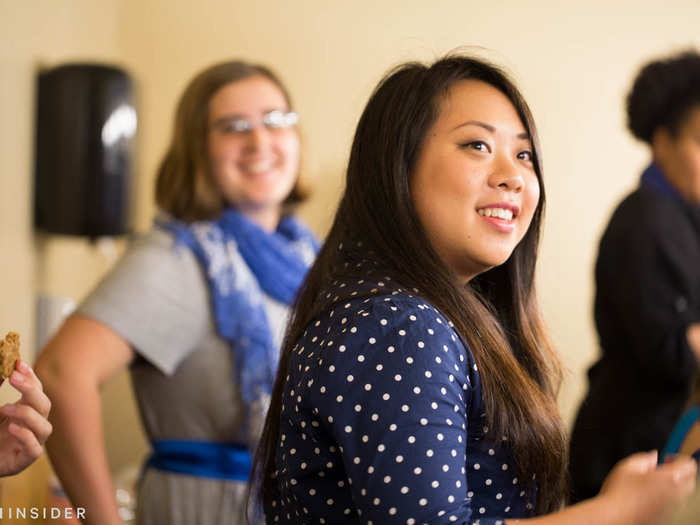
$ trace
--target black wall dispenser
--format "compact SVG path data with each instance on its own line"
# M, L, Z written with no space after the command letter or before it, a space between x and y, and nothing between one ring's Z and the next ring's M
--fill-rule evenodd
M34 221L37 229L50 233L91 237L110 236L128 233L130 229L130 197L133 143L137 125L137 116L133 102L132 83L126 72L114 67L92 64L69 64L40 72L38 80L34 204Z

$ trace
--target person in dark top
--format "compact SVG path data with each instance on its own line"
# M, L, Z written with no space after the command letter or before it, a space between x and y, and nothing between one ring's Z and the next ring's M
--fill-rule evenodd
M578 413L572 434L570 467L574 502L597 494L606 475L619 459L634 452L662 449L688 398L700 357L700 55L694 50L663 59L651 62L640 71L627 98L628 127L634 136L650 146L652 161L643 173L639 187L622 201L615 211L601 239L596 267L595 322L603 354L589 371L589 388Z
M360 119L349 159L346 189L326 242L300 290L285 341L271 404L251 475L268 524L501 524L511 519L534 518L541 524L639 524L660 518L694 487L695 462L685 459L656 468L655 455L643 454L627 459L611 476L601 497L560 511L566 491L566 436L554 401L562 372L541 321L534 289L534 271L544 200L538 138L530 111L514 84L497 68L474 58L451 56L427 66L411 62L394 70L378 85Z

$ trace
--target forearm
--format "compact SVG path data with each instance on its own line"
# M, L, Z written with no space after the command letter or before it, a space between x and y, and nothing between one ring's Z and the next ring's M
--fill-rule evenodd
M50 420L54 427L53 434L47 443L47 450L53 466L71 502L76 508L81 507L85 508L85 518L82 522L88 525L121 524L116 503L114 487L110 475L104 447L99 390L97 386L84 380L71 377L70 381L60 381L55 385L51 379L45 380L45 388L54 402Z
M53 465L72 503L77 507L85 507L86 513L85 524L94 525L114 524L121 523L118 514L114 488L110 476L104 446L101 410L100 387L120 370L124 369L132 361L134 354L127 342L105 325L88 317L72 316L64 324L40 355L34 368L53 404L50 420L54 427L53 435L47 443L47 449Z
M657 466L658 456L656 452L633 454L619 462L608 476L598 496L546 516L521 521L531 525L646 525L666 523L683 504L696 485L697 465L690 457L680 457L674 461ZM509 520L509 525L519 523L520 520Z
M607 501L604 496L597 496L566 508L554 513L535 518L520 520L508 520L505 522L509 525L521 524L526 525L628 525L633 522L624 514L625 508L615 505L613 501Z

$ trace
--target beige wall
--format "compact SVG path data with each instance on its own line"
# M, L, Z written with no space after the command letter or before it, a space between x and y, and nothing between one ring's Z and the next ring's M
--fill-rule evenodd
M41 259L31 232L30 196L32 160L33 76L38 65L85 58L121 63L134 74L139 90L139 133L138 180L135 206L137 227L147 229L154 210L152 199L153 174L168 139L174 105L187 80L199 69L217 60L240 57L269 64L286 80L301 116L306 152L304 169L318 191L301 213L321 235L327 230L342 187L342 174L354 126L371 89L390 66L408 59L430 59L459 46L481 46L469 48L506 66L520 83L534 111L542 138L549 205L539 271L539 291L545 315L569 372L559 403L568 423L585 386L584 371L598 350L591 320L592 270L597 240L615 203L636 184L638 173L648 159L645 149L632 141L624 129L623 98L636 69L646 58L687 45L700 46L698 0L674 0L663 3L592 1L566 8L558 0L522 3L514 1L392 0L377 1L261 0L253 2L164 0L40 1L0 0L1 65L0 100L0 250L0 290L13 300L0 302L0 330L19 329L30 349L33 341L33 296L40 290L82 297L112 262L111 258L79 241L52 240L43 246L48 256ZM133 407L126 380L122 376L110 388L106 401L109 415L108 428L135 428ZM117 445L110 442L110 459L114 471L136 461L145 448L141 435L135 430ZM9 393L0 389L0 400Z
M59 238L39 240L32 235L32 188L35 76L39 68L70 60L96 60L116 63L120 61L118 16L119 4L117 0L103 0L99 3L86 0L59 1L49 0L16 1L0 0L0 116L0 231L0 283L3 299L0 303L0 334L13 329L21 334L23 356L32 363L35 353L35 295L41 291L77 298L81 298L109 265L111 258L82 241ZM1 502L3 506L43 502L46 495L47 464L42 460L19 476L5 480ZM0 388L0 404L16 399L16 394L7 384Z
M2 251L0 279L0 288L5 296L13 299L0 301L0 332L13 329L21 333L25 355L29 358L33 352L33 323L34 294L37 284L35 242L32 232L32 187L35 75L41 66L48 66L67 60L91 60L118 61L117 1L104 2L99 6L89 1L55 2L51 0L27 2L0 0L0 33L2 37L0 48L0 113L3 117L0 129L0 246ZM81 272L66 276L71 282L80 281Z
M654 2L614 2L597 0L581 3L550 1L530 2L500 1L485 2L441 0L431 2L398 0L337 2L325 0L236 2L212 0L200 5L189 1L135 0L124 3L119 41L127 63L141 83L141 135L139 224L145 228L153 212L152 197L153 174L168 139L174 105L188 78L208 63L230 57L243 57L272 65L287 82L299 112L306 141L306 171L317 188L316 196L301 212L321 234L326 233L342 187L342 173L354 127L371 89L389 67L405 60L433 58L462 45L504 65L516 77L533 109L543 144L548 200L548 210L539 273L539 292L545 315L569 372L559 405L569 423L585 385L583 372L598 350L591 317L592 269L597 241L615 203L636 184L641 169L647 161L647 152L629 136L624 127L623 100L638 66L649 57L688 45L700 46L700 4L695 0L665 2L662 9Z

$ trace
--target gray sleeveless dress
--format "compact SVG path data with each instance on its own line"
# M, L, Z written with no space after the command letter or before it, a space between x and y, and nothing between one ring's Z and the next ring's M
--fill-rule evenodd
M102 322L130 343L138 357L129 368L146 435L150 440L173 439L244 443L243 422L244 410L238 385L233 381L235 365L229 345L216 334L208 289L203 270L192 253L185 247L175 247L171 235L156 230L136 240L112 272L103 280L78 309L80 314ZM137 523L141 525L226 525L245 523L247 483L217 480L164 472L150 468L146 470L137 490ZM279 348L289 313L288 307L266 296L265 307ZM240 257L240 272L251 272Z

